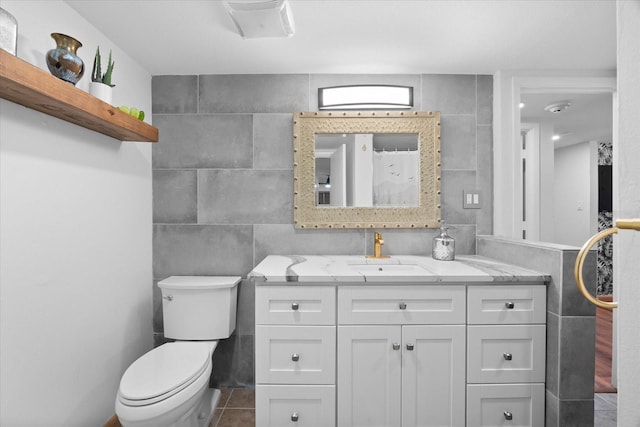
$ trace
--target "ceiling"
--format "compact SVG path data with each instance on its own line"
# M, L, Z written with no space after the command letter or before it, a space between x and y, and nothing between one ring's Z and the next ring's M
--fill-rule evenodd
M614 70L616 65L615 1L611 0L347 0L290 0L296 31L292 38L241 39L221 1L67 0L68 4L153 75L292 73L324 73L411 74L415 73L492 74L499 69Z
M616 9L614 0L289 0L297 32L290 38L244 39L239 35L221 0L150 1L146 0L66 0L69 5L153 75L296 73L424 74L492 74L499 70L616 70ZM556 147L585 141L611 133L611 95L526 95L527 107L521 112L527 121L552 116L541 108L555 100L569 99L574 102L571 109L552 117L559 132L569 133Z

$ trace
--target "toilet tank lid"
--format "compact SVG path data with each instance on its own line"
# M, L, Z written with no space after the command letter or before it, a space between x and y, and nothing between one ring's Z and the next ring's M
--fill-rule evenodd
M237 285L242 278L238 276L172 276L159 282L158 283L158 287L166 289L202 289L225 288L231 288Z

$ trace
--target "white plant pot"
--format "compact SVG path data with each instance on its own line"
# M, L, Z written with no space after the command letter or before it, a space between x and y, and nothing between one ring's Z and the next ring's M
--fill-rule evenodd
M91 82L90 84L89 93L94 96L106 103L111 104L112 100L112 96L113 88L105 84L97 82Z

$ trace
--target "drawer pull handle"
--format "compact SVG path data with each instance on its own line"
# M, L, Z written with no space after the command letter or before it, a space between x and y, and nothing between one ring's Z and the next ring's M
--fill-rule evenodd
M412 351L414 350L414 344L407 344L406 346L407 350Z
M299 304L294 302L294 303L291 304L291 309L295 311L297 311L299 308Z
M293 355L292 353L291 359L292 361L297 362L299 361L300 357L300 355L296 353L294 353Z
M163 296L162 298L168 301L172 301L174 299L173 295L166 295L168 296Z
M505 303L505 307L508 309L513 309L515 306L514 302L510 301L509 301Z
M291 414L291 421L296 422L299 420L299 414L296 412L295 412Z
M405 310L407 306L405 302L400 302L399 305L399 309L401 310Z
M400 350L400 344L398 343L393 343L392 348L393 346L393 350Z
M512 360L512 354L510 353L503 353L503 356L505 360L510 361Z
M509 420L509 421L513 419L513 415L512 413L508 411L504 411L504 414L505 420Z

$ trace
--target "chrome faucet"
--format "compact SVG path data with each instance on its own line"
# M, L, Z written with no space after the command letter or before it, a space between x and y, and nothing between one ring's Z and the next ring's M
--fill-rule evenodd
M374 235L374 255L368 255L365 257L370 258L389 258L389 256L381 255L381 248L383 244L384 246L384 239L382 239L382 236L380 232L375 232Z

